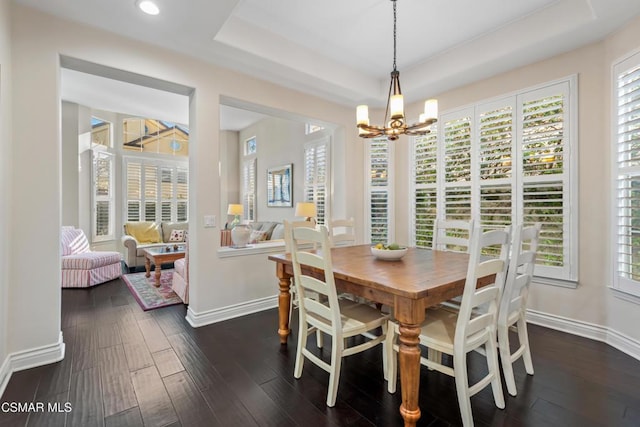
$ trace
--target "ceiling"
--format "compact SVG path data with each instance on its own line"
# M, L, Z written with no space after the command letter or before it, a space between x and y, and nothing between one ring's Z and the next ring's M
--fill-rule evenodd
M350 106L365 103L376 106L384 106L393 56L393 25L392 2L388 0L191 0L187 1L155 0L162 11L158 16L145 15L135 7L135 0L13 0L18 3L58 16L173 50ZM468 83L543 59L599 40L640 13L640 0L397 0L397 65L400 72L403 91L408 102L417 101Z

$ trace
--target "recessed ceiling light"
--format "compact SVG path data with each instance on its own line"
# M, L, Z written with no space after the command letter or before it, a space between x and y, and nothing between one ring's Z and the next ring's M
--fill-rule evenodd
M153 1L149 0L139 0L137 3L138 7L144 12L150 15L158 15L160 11L158 7Z

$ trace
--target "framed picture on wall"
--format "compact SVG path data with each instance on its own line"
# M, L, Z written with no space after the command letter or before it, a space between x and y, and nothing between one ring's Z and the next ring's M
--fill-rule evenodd
M279 166L268 168L267 173L267 207L292 207L292 182L293 164L289 164L287 165Z

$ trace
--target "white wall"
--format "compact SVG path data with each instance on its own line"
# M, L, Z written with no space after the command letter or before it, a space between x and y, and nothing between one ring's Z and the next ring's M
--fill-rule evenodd
M238 143L240 147L239 152L243 153L242 148L245 140L255 135L257 144L256 198L257 210L256 221L271 221L282 222L283 219L294 220L295 203L303 201L304 171L303 159L304 155L304 144L306 139L304 123L272 117L261 120L239 132ZM267 207L267 169L288 164L293 164L293 200L292 207ZM239 163L241 166L243 160L242 155L239 155Z
M11 205L12 146L13 142L11 128L11 102L12 98L11 81L11 39L10 30L11 26L10 5L9 0L0 0L0 234L6 238L0 240L0 395L8 376L8 356L9 350L8 345L9 319L8 315L9 299L10 268L11 262L10 255L10 246L12 242Z

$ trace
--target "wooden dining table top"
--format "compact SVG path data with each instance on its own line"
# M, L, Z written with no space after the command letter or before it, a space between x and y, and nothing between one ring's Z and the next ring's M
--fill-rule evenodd
M378 259L372 255L370 245L351 246L331 248L334 276L337 281L345 281L389 294L416 300L425 299L435 304L449 298L449 294L461 295L463 289L469 257L467 254L418 248L409 248L405 256L399 260L391 261ZM269 259L286 265L291 265L291 254L275 254L269 256Z

